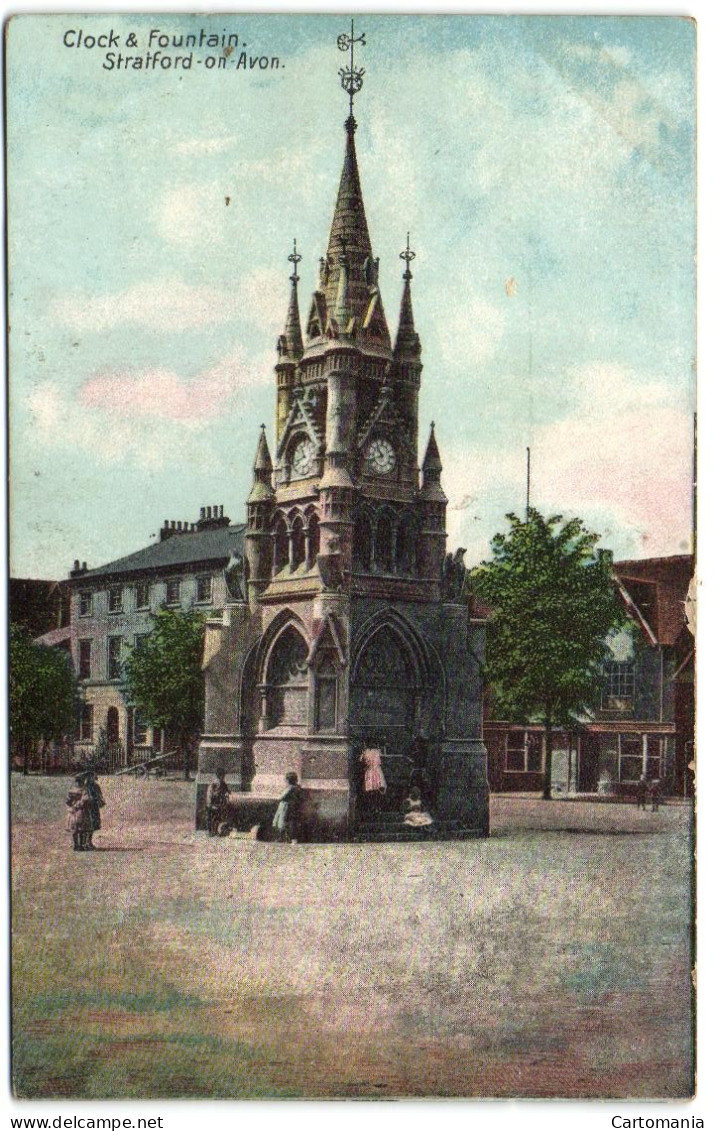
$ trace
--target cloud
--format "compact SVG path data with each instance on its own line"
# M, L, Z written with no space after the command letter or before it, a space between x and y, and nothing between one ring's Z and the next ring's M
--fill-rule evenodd
M235 292L207 286L191 286L174 277L136 283L123 292L93 296L76 292L52 303L51 314L54 321L80 333L87 332L101 333L121 325L132 325L160 332L180 332L223 323L238 316L238 302Z
M601 533L606 545L615 543L616 552L645 556L681 553L688 548L691 523L692 481L692 417L683 401L674 403L672 388L657 380L645 380L627 367L601 361L564 374L564 383L576 397L577 409L567 417L536 427L531 437L531 500L542 512L576 514ZM452 512L450 535L484 554L490 537L500 526L504 513L524 510L527 456L523 447L495 447L472 451L464 449L445 461L445 485L448 496L458 503L471 495L468 505ZM474 523L483 514L487 521Z
M192 427L218 416L234 406L236 397L249 386L271 384L273 377L272 366L263 357L258 364L248 361L243 353L237 353L209 369L189 377L182 377L169 369L130 370L99 373L88 379L79 390L77 403L88 408L101 410L113 417L141 418L145 417L176 422Z
M28 396L31 424L36 441L44 447L84 453L100 464L138 463L152 469L170 468L178 459L195 464L198 472L221 463L221 454L206 438L214 420L238 415L241 398L249 388L273 384L273 354L249 360L241 353L224 359L215 366L187 377L165 368L100 372L87 379L75 394L57 381L47 380L36 385Z
M184 140L178 143L176 147L176 152L183 155L199 155L219 153L225 152L236 144L236 137L220 137L208 138L202 137Z
M613 45L607 46L577 43L562 43L561 48L565 55L583 62L614 66L622 69L628 67L632 56L629 49L621 45Z
M462 369L466 364L471 367L486 363L493 357L504 333L505 315L500 309L480 296L471 282L465 280L463 288L453 293L452 300L446 295L445 310L440 319L437 329L440 351L440 363Z

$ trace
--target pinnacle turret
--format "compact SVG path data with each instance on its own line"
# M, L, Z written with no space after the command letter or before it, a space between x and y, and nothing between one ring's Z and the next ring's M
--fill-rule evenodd
M284 357L291 361L298 361L303 355L303 341L301 329L297 290L297 285L300 278L297 273L297 266L303 257L297 253L296 240L293 239L293 253L287 257L293 265L293 272L290 278L291 288L285 326L284 334L279 337L277 346L279 357Z
M446 502L446 497L441 486L441 478L442 466L438 447L435 435L435 424L431 421L429 438L422 466L422 480L421 496L425 501Z
M265 433L265 425L261 425L258 445L254 465L254 483L248 499L248 504L262 502L272 498L274 494L272 484L273 466Z
M403 275L404 284L394 351L395 355L410 356L419 356L421 350L420 339L415 329L411 295L411 285L412 273L410 269L410 264L415 257L415 252L410 249L409 236L408 232L406 249L399 256L406 262L406 269Z

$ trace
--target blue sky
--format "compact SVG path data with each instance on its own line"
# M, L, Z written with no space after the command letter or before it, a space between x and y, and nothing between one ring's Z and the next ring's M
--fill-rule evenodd
M346 101L335 72L345 59L334 45L345 16L164 15L21 17L11 22L8 55L8 182L10 294L11 561L15 576L64 576L76 557L94 566L147 544L165 518L194 520L205 503L222 503L233 520L243 520L259 423L272 423L274 345L285 315L293 236L302 254L300 300L304 318L326 243L342 158ZM365 203L387 316L394 329L401 284L400 252L409 228L415 250L413 301L424 352L421 445L435 419L450 500L450 538L478 562L507 512L524 506L525 448L532 447L532 502L544 510L581 515L620 558L684 552L690 548L691 449L694 402L694 24L675 17L394 17L363 14L365 86L356 102L357 144ZM177 35L202 27L241 34L250 54L278 55L283 65L277 71L103 71L104 52L64 47L64 31L136 33L144 48L151 27Z

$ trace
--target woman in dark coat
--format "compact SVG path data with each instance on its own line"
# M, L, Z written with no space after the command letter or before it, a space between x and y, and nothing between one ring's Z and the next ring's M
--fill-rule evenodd
M92 850L95 847L92 842L93 833L97 831L101 828L101 819L100 810L104 807L105 803L101 789L94 771L90 770L85 775L85 787L90 799L90 820L91 826L87 843L85 847Z

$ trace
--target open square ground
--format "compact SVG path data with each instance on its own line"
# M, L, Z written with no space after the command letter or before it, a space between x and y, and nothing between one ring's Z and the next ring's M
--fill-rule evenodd
M692 1092L691 945L691 808L682 803L647 814L630 806L493 796L490 840L415 844L273 845L246 840L210 839L193 831L193 786L177 781L102 779L107 804L95 853L72 853L63 810L68 780L12 776L13 1072L16 1095L27 1097L378 1097L382 1096L683 1097Z

